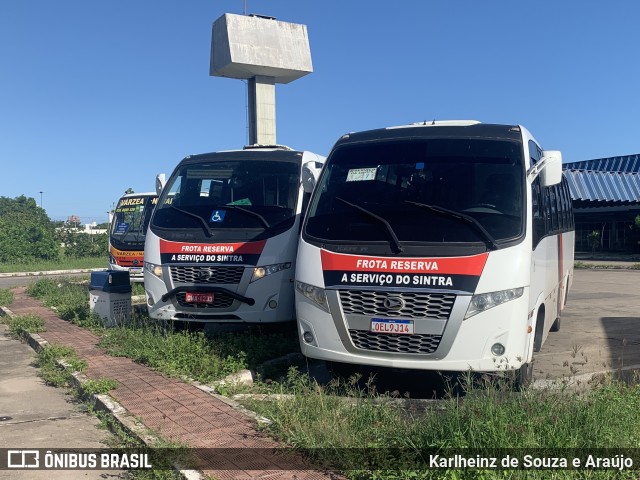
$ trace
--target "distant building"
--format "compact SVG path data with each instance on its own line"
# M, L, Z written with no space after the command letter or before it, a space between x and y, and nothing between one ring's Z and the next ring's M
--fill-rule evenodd
M568 182L574 206L576 230L576 251L590 251L591 247L588 240L588 235L596 230L600 235L600 251L633 252L640 252L640 235L637 229L633 228L635 218L640 214L640 154L605 158L563 164L564 174Z
M66 223L70 225L79 225L81 220L79 216L75 215L72 215L68 216Z

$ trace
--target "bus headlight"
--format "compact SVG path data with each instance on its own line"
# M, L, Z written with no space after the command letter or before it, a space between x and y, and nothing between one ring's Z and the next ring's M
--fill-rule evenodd
M303 282L296 280L295 285L295 289L303 295L311 300L324 310L329 312L328 303L326 297L325 290L322 288L307 284Z
M522 296L524 291L523 287L512 289L482 294L474 295L472 298L466 314L464 318L466 319L496 306L518 298Z
M149 262L144 262L144 264L145 270L151 273L157 277L162 279L162 267L159 265L154 264Z
M257 267L255 267L250 283L260 279L264 277L278 272L284 270L291 268L291 262Z

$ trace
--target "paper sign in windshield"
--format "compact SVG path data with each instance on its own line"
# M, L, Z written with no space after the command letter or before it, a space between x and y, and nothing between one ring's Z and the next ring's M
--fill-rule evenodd
M115 233L118 234L122 234L127 232L129 227L129 224L127 223L118 223L116 226Z
M373 167L374 168L368 168L350 169L348 172L346 182L358 181L366 181L375 180L377 168Z

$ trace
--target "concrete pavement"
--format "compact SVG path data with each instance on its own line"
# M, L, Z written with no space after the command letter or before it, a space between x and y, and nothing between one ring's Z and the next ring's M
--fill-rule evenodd
M550 333L541 351L534 355L534 379L539 380L557 379L570 376L585 380L595 373L640 369L640 295L638 287L640 283L640 270L615 270L581 269L575 270L574 281L562 318L560 331Z
M270 451L283 446L257 430L255 418L230 400L212 393L210 389L163 376L150 368L123 357L109 356L97 345L99 338L92 333L57 317L54 312L46 308L37 300L26 295L25 288L16 288L14 292L14 302L9 306L14 315L38 314L45 321L46 331L38 335L51 344L60 344L72 347L89 364L86 373L87 377L96 379L106 377L116 380L119 386L109 393L129 414L141 420L144 425L161 436L165 440L188 446L215 457L215 461L206 463L213 466L203 472L220 480L229 479L326 479L339 478L332 474L316 470L300 458L286 457L282 461ZM224 468L214 468L222 459L220 449L224 449Z
M37 369L33 366L35 355L32 349L9 335L7 326L0 323L0 448L106 448L114 445L115 439L107 430L98 428L98 419L85 412L80 404L62 389L47 386L37 375ZM99 470L89 471L0 470L0 479L34 479L69 480L81 478L91 480L124 478L124 472Z

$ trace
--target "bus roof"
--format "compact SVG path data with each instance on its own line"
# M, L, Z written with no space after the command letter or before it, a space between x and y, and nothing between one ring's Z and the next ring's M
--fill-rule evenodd
M151 197L153 196L157 196L157 192L135 192L133 193L127 193L123 194L120 198L125 198L136 197L147 196Z
M178 165L196 164L209 161L226 160L251 160L258 161L262 160L267 161L288 161L300 164L303 160L303 158L308 156L319 157L316 153L292 150L287 147L273 146L253 146L240 150L231 150L191 155L184 158Z
M335 146L354 143L392 139L427 138L445 138L449 137L506 139L511 140L521 140L523 128L519 125L509 125L487 124L469 120L437 121L433 120L401 126L397 126L345 134L338 140Z

